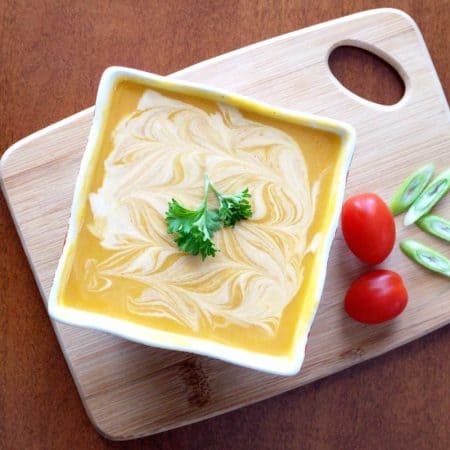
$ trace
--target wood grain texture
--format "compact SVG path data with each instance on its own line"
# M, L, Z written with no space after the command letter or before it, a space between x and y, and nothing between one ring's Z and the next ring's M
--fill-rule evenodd
M299 31L260 45L204 62L176 73L173 77L211 84L292 109L296 108L341 119L354 125L358 135L358 143L347 184L347 195L367 190L388 198L403 179L425 160L433 160L441 170L450 159L450 124L448 107L420 34L407 16L393 10L379 10L337 20L319 27ZM277 394L317 379L387 351L448 323L450 319L450 286L447 279L419 270L396 250L384 265L402 272L410 292L410 307L395 322L376 327L361 326L343 315L342 299L349 283L364 269L347 250L339 232L332 249L323 300L309 339L307 355L301 373L295 377L275 377L206 358L145 347L102 333L54 323L56 331L89 416L100 432L114 439L128 439L155 433L213 416ZM92 118L91 108L11 147L2 160L2 177L12 211L43 297L48 295L66 231L74 182ZM384 107L362 101L341 87L331 75L327 65L329 50L342 41L353 43L385 56L405 77L406 89L404 100L392 107ZM399 226L398 238L418 236L422 234L416 227L407 231ZM450 202L442 201L438 208L443 215L450 215Z
M448 360L439 358L439 354L448 354L448 330L411 346L420 356L409 355L405 349L395 352L415 376L399 379L404 372L401 365L389 355L381 360L388 361L388 367L374 363L364 366L375 373L364 378L366 368L358 369L361 379L349 372L296 392L228 416L150 439L129 444L129 448L146 448L152 444L160 448L220 448L226 438L226 446L244 447L256 439L258 446L269 448L341 448L348 445L353 448L371 448L382 439L388 448L398 448L402 445L428 449L431 441L433 448L445 448L448 440L444 421L440 420L448 410L448 368ZM77 401L67 375L63 384L58 378L65 369L60 362L52 364L60 356L47 331L47 342L42 340L45 316L36 304L36 294L11 225L5 218L1 228L8 240L4 240L7 265L2 272L2 295L7 296L7 301L2 303L2 330L8 330L1 348L2 368L6 374L1 379L0 411L5 418L1 423L5 429L5 448L51 448L60 445L75 445L79 448L97 448L108 445L91 434L81 412L79 422L74 422L70 413ZM62 93L59 98L52 82L48 83L46 104L38 118L32 111L38 102L27 103L29 110L16 106L16 100L1 117L2 121L17 107L16 121L5 121L5 140L13 129L15 134L26 121L40 120L43 114L54 113L60 103L54 97L67 101L63 91L70 88L67 79L59 85ZM251 19L260 25L273 19L278 26L283 17L291 17L292 9L287 3L282 3L280 8L256 8L260 15L253 16L250 4L237 10L244 16L243 25ZM52 11L46 16L65 40L58 17L73 25L81 18L93 18L76 5L71 9L66 5L59 8L59 13ZM185 386L201 386L198 361L189 359L180 368L178 377ZM203 408L208 397L208 389L201 389L200 394L193 387L186 395L198 403L192 407ZM128 20L142 21L137 6L121 5L116 13L126 13ZM203 12L207 17L206 23L227 20L215 9L211 10L206 6ZM185 34L178 38L178 44L191 56L193 51L183 42L194 30L184 23ZM16 87L13 93L19 93L23 75L11 80L1 80L6 95L13 81ZM137 351L129 353L143 374L149 369ZM74 105L83 94L80 88L84 81L77 78L71 100ZM2 22L6 28L14 25L14 11L6 10ZM37 207L33 211L36 226L45 222L44 212ZM48 248L49 254L39 262L45 267L58 244L53 241ZM171 15L162 7L157 10L160 20L157 25ZM228 24L233 23L235 11L227 8L222 11L228 18ZM1 61L13 59L14 54L6 55L10 48L3 45ZM342 436L338 430L350 421L356 424L353 430L345 429ZM161 37L161 45L165 45L176 54L174 41L167 42ZM184 3L178 20L193 13L193 7L186 12ZM215 33L220 32L217 28L206 31L214 42ZM70 185L70 180L63 177L60 185L66 188ZM42 167L31 176L39 178L46 168ZM82 338L78 336L73 348L83 345ZM162 61L160 70L147 66L143 68L164 73ZM46 404L48 414L42 413L39 403ZM172 32L180 27L180 22L171 23ZM21 414L23 406L28 406L29 416ZM74 164L75 155L68 155L67 162ZM27 47L26 36L17 48ZM125 32L129 46L133 43L132 37ZM117 35L109 45L119 45ZM114 25L105 22L103 30L107 30ZM369 412L374 410L378 413L370 420ZM274 30L274 34L291 29L286 27L281 30ZM20 97L28 100L29 90ZM86 435L77 432L81 427L86 431ZM235 48L242 43L237 36ZM420 364L421 350L425 366ZM166 364L163 354L159 364ZM84 38L92 31L87 27ZM58 85L59 75L52 80ZM321 401L320 394L324 388L325 394ZM425 405L433 403L433 411ZM343 415L334 413L338 407ZM109 367L111 372L121 368ZM319 7L316 14L324 14ZM252 33L262 32L256 27ZM70 398L69 404L64 403L65 398ZM404 440L395 435L399 431ZM202 50L215 46L211 43ZM41 51L44 55L47 50L44 46ZM222 50L213 48L213 54ZM135 66L132 62L119 62ZM60 68L61 61L54 64Z

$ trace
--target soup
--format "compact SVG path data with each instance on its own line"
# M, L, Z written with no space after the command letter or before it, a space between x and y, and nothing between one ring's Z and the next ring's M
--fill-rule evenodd
M116 85L109 107L93 170L88 182L89 197L80 212L83 220L58 301L71 308L93 312L185 336L193 336L238 348L271 355L286 355L291 353L298 324L304 316L310 319L320 268L315 257L322 247L332 219L337 178L342 162L341 139L338 134L282 121L275 118L192 96L147 87L124 79ZM205 173L223 193L235 193L249 188L253 215L232 228L223 228L215 233L214 240L220 250L215 257L202 258L182 253L168 232L164 216L172 197L194 210L202 199ZM211 195L209 201L213 205L216 199Z

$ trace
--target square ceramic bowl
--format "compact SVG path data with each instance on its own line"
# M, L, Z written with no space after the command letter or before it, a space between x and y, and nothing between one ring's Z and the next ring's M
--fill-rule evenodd
M56 272L49 299L49 313L53 319L70 324L105 331L142 344L162 348L189 352L204 355L251 368L276 374L291 375L298 373L303 361L308 334L318 307L326 275L328 257L337 226L343 199L346 179L355 143L355 132L351 126L339 121L273 106L223 90L195 83L174 80L141 71L119 67L111 67L104 72L99 85L93 122L85 152L83 156L75 188L66 242ZM106 164L99 145L109 112L118 84L125 81L150 89L159 90L177 95L181 94L222 104L260 117L273 118L283 123L319 130L338 136L340 144L330 191L326 204L328 220L315 244L313 271L310 277L308 295L301 299L303 306L298 317L293 317L292 344L285 352L274 354L242 348L192 333L187 335L171 330L160 329L130 320L113 316L93 308L74 307L65 301L64 292L74 261L74 255L79 248L79 237L89 203L90 185L96 164ZM76 295L73 291L79 292L75 288L70 295ZM83 251L90 252L86 246Z

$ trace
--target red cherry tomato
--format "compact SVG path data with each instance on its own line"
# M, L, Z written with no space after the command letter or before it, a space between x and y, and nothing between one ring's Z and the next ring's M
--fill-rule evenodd
M387 321L392 319L399 315L406 307L408 299L408 294L401 277L395 272L387 270L374 270L364 274L353 282L347 292L345 298L345 309L349 316L358 321L367 324L375 324Z
M366 263L373 265L381 263L391 252L395 242L395 225L393 217L388 207L378 195L372 193L368 193L355 196L350 198L344 203L341 220L343 234L346 242L351 251L361 260Z

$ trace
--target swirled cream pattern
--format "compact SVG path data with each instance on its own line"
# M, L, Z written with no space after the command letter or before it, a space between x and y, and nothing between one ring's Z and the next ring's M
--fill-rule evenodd
M173 99L148 89L142 97L136 111L122 120L116 128L113 137L113 149L104 162L104 178L101 187L89 196L92 218L89 229L110 256L103 259L89 259L85 264L88 290L95 292L111 289L118 278L132 280L142 287L138 295L128 295L127 307L133 314L168 318L195 331L203 327L224 327L230 324L242 326L257 326L269 336L276 333L283 311L300 287L303 276L302 261L307 249L307 231L314 215L318 184L311 186L305 161L298 143L288 134L276 128L245 118L236 108L217 103L215 111L208 111L185 102ZM222 192L233 193L248 187L252 196L253 217L249 220L240 222L234 229L222 229L215 234L214 238L220 253L205 260L181 253L167 232L164 218L169 199L174 198L193 209L200 202L205 171Z

